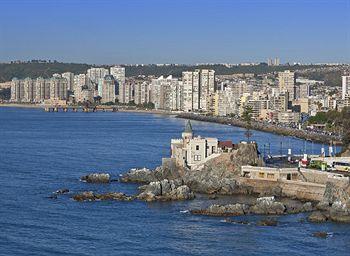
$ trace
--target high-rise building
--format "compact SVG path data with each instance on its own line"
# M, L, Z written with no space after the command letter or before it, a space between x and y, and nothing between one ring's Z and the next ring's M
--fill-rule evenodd
M35 94L34 101L38 103L50 98L50 80L40 77L36 79L34 83L35 83Z
M34 83L32 79L30 78L25 78L23 81L23 96L21 101L24 102L33 102L34 97L35 93L34 88Z
M280 92L287 91L289 95L289 99L290 101L295 99L295 90L296 92L295 83L295 73L288 70L287 70L283 72L279 72L278 75L279 84Z
M66 73L62 73L62 78L65 78L67 81L67 88L69 91L73 91L74 85L74 74L71 72L64 72Z
M66 79L57 77L52 77L50 80L50 99L54 100L58 99L59 100L67 100L68 92L67 88L68 84Z
M87 70L87 76L86 74L87 80L87 85L89 89L95 89L95 88L98 84L100 79L104 78L107 75L109 75L109 70L104 68L91 68Z
M99 96L101 97L101 103L115 102L115 81L113 76L111 75L106 75L105 77L99 80L98 89Z
M125 68L123 67L115 66L110 68L110 76L111 74L114 78L116 82L117 81L119 85L124 84L125 82Z
M153 79L151 85L151 102L154 103L156 109L175 110L180 110L180 98L181 84L178 79L174 78L171 75L166 78L162 76L156 79Z
M202 69L204 70L199 70L200 74L199 85L199 109L202 110L207 111L208 109L207 103L208 101L209 96L215 92L215 72L216 71L212 70Z
M346 96L346 95L350 95L350 76L342 76L342 99L345 100Z
M75 100L77 102L83 102L84 100L82 93L83 88L86 89L88 89L87 84L86 86L87 82L86 75L84 74L74 75L74 83L73 88Z
M207 111L209 107L207 106L208 100L211 94L215 92L215 70L209 70L203 69L205 70L186 71L182 73L182 84L183 82L182 91L182 105L181 109L185 111L200 111L198 110Z
M20 102L21 100L21 92L22 88L21 87L21 83L19 79L15 78L13 78L11 84L11 101L14 102Z
M123 84L119 85L119 94L118 92L119 102L122 103L127 104L135 99L133 94L135 85L135 82L133 81L127 81Z
M150 101L150 86L148 82L144 81L142 82L136 82L134 88L134 100L135 104L140 105L144 104L145 103L149 103Z

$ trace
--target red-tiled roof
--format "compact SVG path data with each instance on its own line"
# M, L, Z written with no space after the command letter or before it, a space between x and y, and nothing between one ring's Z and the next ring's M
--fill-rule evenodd
M218 147L221 148L226 148L224 147L229 148L233 148L233 144L232 141L219 141L218 143Z

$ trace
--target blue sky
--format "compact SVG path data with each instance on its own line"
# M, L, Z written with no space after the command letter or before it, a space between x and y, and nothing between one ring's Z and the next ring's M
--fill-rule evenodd
M87 0L83 1L75 0L0 0L0 61L38 59L55 59L60 61L101 64L124 63L194 63L215 62L236 63L248 61L265 61L269 57L279 56L282 62L350 62L350 0L293 0L245 0L200 0Z

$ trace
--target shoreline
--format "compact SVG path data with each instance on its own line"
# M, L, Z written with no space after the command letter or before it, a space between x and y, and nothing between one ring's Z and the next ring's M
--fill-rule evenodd
M335 136L313 133L306 131L295 129L282 127L278 127L274 125L270 125L257 122L253 122L252 126L252 130L261 131L283 136L288 136L310 141L317 143L329 144L331 142L338 146L342 145L341 141ZM155 110L135 109L121 108L119 107L117 112L130 113L136 113L155 114L173 116L177 118L221 124L226 125L230 125L242 128L247 128L246 124L243 120L222 117L218 117L199 115L191 114L189 113L173 112L162 110ZM20 104L14 103L12 104L7 103L3 104L0 104L0 108L3 107L23 108L44 109L45 107L44 105L32 104ZM105 106L108 108L110 106Z
M278 127L274 125L269 125L257 122L253 122L251 130L266 132L278 135L284 136L297 137L295 138L311 141L317 143L321 143L328 144L331 142L338 146L342 145L341 141L335 136L320 134L313 133L301 130L295 129L290 128ZM220 117L216 117L190 114L186 113L181 113L175 117L186 119L198 121L210 122L215 123L226 125L230 125L242 128L247 128L247 124L243 121L238 119L231 119Z

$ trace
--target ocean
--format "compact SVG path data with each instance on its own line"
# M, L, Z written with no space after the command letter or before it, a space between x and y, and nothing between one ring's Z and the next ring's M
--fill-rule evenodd
M180 137L186 121L169 116L143 113L102 112L96 113L47 113L40 109L0 108L0 255L286 255L349 255L350 247L350 225L331 223L313 224L303 220L307 215L301 214L276 217L278 225L274 227L260 227L253 224L263 216L247 216L232 218L249 221L251 225L224 223L222 217L207 217L188 214L187 210L204 206L218 202L200 194L194 201L176 202L159 202L147 203L138 201L126 202L76 202L71 199L72 194L83 191L95 191L99 192L116 191L132 194L137 193L137 185L114 182L104 185L81 183L78 178L92 172L109 172L113 178L133 167L143 167L154 168L161 163L161 158L170 155L169 147L171 138ZM261 152L265 151L268 143L272 154L286 153L289 146L296 152L319 153L322 145L308 142L298 139L254 131L252 139L258 143ZM203 136L213 136L223 140L232 140L236 143L244 139L244 129L225 125L192 121L194 133ZM48 198L54 190L68 188L71 194L59 196L56 200ZM324 239L313 237L312 232L324 231L329 233L329 237ZM237 196L218 200L239 201L241 197Z

